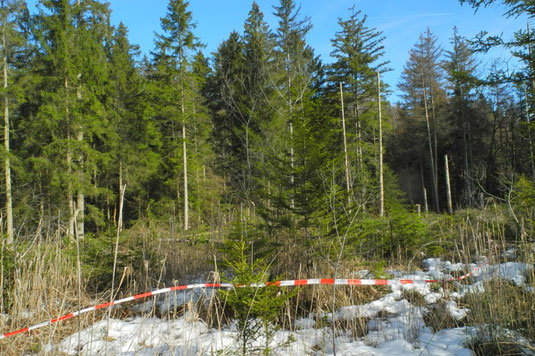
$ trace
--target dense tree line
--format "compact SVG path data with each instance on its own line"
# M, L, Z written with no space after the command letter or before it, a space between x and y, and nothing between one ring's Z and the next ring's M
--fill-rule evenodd
M389 153L393 168L398 172L401 182L411 201L426 204L429 199L429 209L440 211L446 208L445 155L449 156L454 205L458 208L471 207L483 207L487 198L503 198L507 187L521 175L534 179L533 143L532 139L533 91L532 56L531 49L533 38L528 24L527 29L516 32L513 39L508 40L482 32L474 39L466 39L454 27L450 40L449 50L444 50L430 30L422 34L412 49L398 88L403 92L403 101L396 107L394 135ZM515 72L510 71L502 58L496 58L485 72L476 54L500 46L504 53L515 56L521 65ZM534 13L527 1L504 1L509 8L507 16L526 14L531 18ZM462 1L475 7L491 5L495 1Z
M187 0L170 0L150 55L141 57L138 47L130 43L125 25L111 26L109 4L95 0L39 0L37 12L30 15L23 0L1 0L0 5L0 52L2 59L4 137L3 213L8 243L42 229L61 230L69 238L104 231L118 225L120 192L126 186L124 223L127 228L140 219L155 216L168 218L179 232L230 222L236 211L253 220L261 241L280 242L287 236L308 243L339 234L342 228L357 228L365 217L383 215L381 196L385 195L385 215L390 218L402 210L408 214L414 203L438 212L446 209L446 184L450 183L454 208L482 206L485 196L501 196L502 183L516 175L534 176L533 129L534 62L529 28L516 34L517 38L509 42L480 35L475 46L454 29L446 51L429 28L415 43L399 84L402 102L391 106L380 92L380 73L389 70L381 32L368 26L366 16L353 8L338 23L330 64L323 64L305 38L313 25L293 0L283 0L272 9L278 21L275 28L269 27L258 4L254 1L241 32L232 32L210 57L205 56ZM475 51L498 45L509 47L526 67L517 73L506 73L498 60L489 74L479 71ZM380 148L384 134L386 164L383 189ZM512 11L533 11L518 1L512 4ZM451 182L446 181L444 157L449 156Z

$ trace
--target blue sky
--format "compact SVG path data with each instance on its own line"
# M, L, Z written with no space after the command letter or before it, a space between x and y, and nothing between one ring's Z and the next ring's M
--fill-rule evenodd
M432 32L437 35L443 48L448 49L453 26L457 26L461 35L471 38L484 29L495 35L503 34L507 39L514 31L526 25L526 18L506 18L501 15L505 12L505 7L495 6L480 9L475 15L473 9L465 5L461 6L457 0L301 0L301 13L311 18L313 26L307 39L310 44L326 63L330 62L331 40L338 29L338 18L346 19L349 15L349 8L353 5L364 14L368 15L368 25L382 31L386 37L384 44L387 59L391 61L390 67L394 69L382 78L394 89L408 57L408 52L417 41L419 35L429 26ZM234 30L242 32L243 23L252 5L252 0L190 0L190 9L197 24L196 34L206 46L205 54L209 54L216 50L218 45ZM112 22L117 25L121 20L129 29L130 42L139 44L143 53L149 53L153 48L154 33L160 31L160 18L166 15L167 0L111 0ZM279 0L259 0L258 4L266 17L266 21L275 29L277 21L273 15L273 5L277 4ZM482 58L482 68L494 57L502 56L507 61L511 57L497 50ZM38 1L29 0L30 9ZM397 99L394 91L392 99Z

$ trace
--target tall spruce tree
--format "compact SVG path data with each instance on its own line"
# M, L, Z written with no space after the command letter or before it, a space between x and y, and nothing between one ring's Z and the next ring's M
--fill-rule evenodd
M162 34L156 34L156 46L153 56L154 76L156 87L155 98L159 98L158 103L160 114L160 125L163 137L167 138L166 163L171 174L169 178L178 198L183 201L183 231L189 230L190 226L189 208L190 204L188 175L188 142L192 142L187 129L196 119L194 108L195 96L200 94L193 91L191 76L191 66L192 58L201 45L193 32L196 26L192 19L192 15L188 8L189 2L182 0L169 0L166 17L161 18Z
M139 47L130 44L127 37L128 31L125 25L121 23L114 32L109 48L109 91L107 95L107 101L109 119L113 134L108 132L110 138L108 143L111 158L108 163L108 171L111 181L106 182L109 190L113 193L113 197L118 198L122 186L128 185L127 193L140 209L141 200L149 200L143 186L155 172L160 162L160 158L157 152L160 145L160 134L150 119L149 106L144 80L139 70L135 59L139 54ZM106 197L106 206L111 198ZM118 226L124 226L123 222L118 222ZM116 210L119 203L116 198ZM114 212L113 217L118 216ZM108 214L110 219L108 206Z
M462 203L469 206L474 206L477 197L474 179L473 146L476 142L479 130L474 130L479 125L474 119L474 111L472 107L475 93L474 88L477 83L475 71L477 64L466 40L459 34L455 26L451 40L452 49L446 52L446 58L444 64L450 95L448 106L449 121L452 126L449 136L449 151L454 163L458 162L457 166L462 167L462 171L454 172L453 177L463 177L462 196ZM460 190L454 188L454 192ZM462 148L460 152L457 148Z
M189 125L191 134L190 164L192 177L191 184L191 203L194 208L199 222L206 221L209 213L213 210L211 204L218 204L219 200L217 189L220 187L216 184L217 180L213 173L214 159L214 151L210 139L212 135L211 117L209 115L209 109L207 103L206 96L208 85L208 79L211 71L208 60L199 49L192 60L190 71L190 86L193 94L190 99L191 105L192 117L194 118Z
M47 169L49 198L53 198L65 194L67 208L64 215L68 216L67 235L83 237L86 207L86 195L95 196L99 193L91 183L92 176L102 157L97 142L105 139L108 129L104 104L105 86L107 79L107 60L104 46L109 32L109 5L91 0L73 2L66 0L42 0L39 5L39 12L36 18L35 35L39 45L34 61L38 78L36 85L38 91L36 119L30 125L35 135L27 144L33 146L33 155L42 159L35 161L39 166L38 170Z
M427 159L423 159L423 153L424 147L419 147L419 152L413 156L421 158L420 166L425 166L429 168L433 200L435 210L439 211L440 204L439 199L438 168L438 131L439 108L443 105L445 95L442 80L442 69L440 65L441 49L437 44L437 39L428 28L425 33L420 36L419 40L410 52L410 56L402 74L402 79L398 86L403 93L404 105L415 117L419 118L426 124L424 128L428 152Z
M13 96L15 79L18 71L16 58L24 49L26 41L24 30L21 23L22 17L27 10L24 1L20 0L0 0L0 54L2 62L2 85L4 128L3 132L4 148L4 170L5 192L6 232L6 241L9 245L13 242L14 232L13 201L11 166L10 132L11 128L10 117L10 112L13 108Z
M243 44L239 34L233 31L227 40L220 44L214 58L214 72L209 82L209 105L212 112L214 149L218 155L216 167L218 173L222 175L229 184L232 191L229 198L242 197L245 190L243 142L242 137L242 125L243 121L242 114L245 110L246 101L245 96L245 61L243 53Z
M245 136L244 142L245 148L246 168L244 177L245 197L248 203L257 199L257 184L260 177L258 166L262 155L261 148L266 132L271 124L273 111L269 101L273 96L273 85L270 77L274 72L274 56L275 42L272 34L257 3L253 2L250 12L244 24L243 45L244 71L244 88L246 100L245 111L243 118L243 128Z
M340 28L332 42L334 50L331 54L335 60L329 71L329 79L331 83L332 91L336 93L340 83L342 84L345 106L345 114L349 131L348 149L350 158L349 163L352 168L350 175L351 179L350 186L355 197L352 201L364 207L372 195L376 195L378 183L371 179L373 172L377 171L377 164L374 153L375 140L377 133L377 120L378 112L377 99L378 95L377 78L377 70L384 70L386 63L382 58L384 54L383 39L382 33L374 29L370 29L366 24L366 16L361 16L361 12L352 7L348 20L339 19L338 23Z
M231 174L235 178L230 180L229 184L233 187L239 199L249 207L257 199L259 174L259 162L263 154L261 148L264 142L265 131L269 130L273 114L273 109L270 101L273 91L272 77L273 73L274 42L272 34L264 20L264 16L257 3L253 2L252 7L244 24L244 33L241 37L236 31L220 46L216 55L214 83L216 90L214 107L226 108L215 115L226 115L225 126L219 135L227 135L231 140L232 149L228 153L227 161ZM224 123L218 119L218 125Z
M266 138L270 144L264 168L265 175L269 180L268 186L273 184L273 188L268 187L268 200L271 200L266 211L268 219L279 224L294 226L295 220L299 215L292 215L300 210L299 206L304 201L296 201L296 196L303 196L297 191L304 186L296 184L296 173L303 167L297 167L303 160L295 155L296 145L300 138L293 132L297 120L307 120L304 116L304 102L314 95L313 84L318 74L319 63L313 52L312 48L306 44L306 36L312 26L308 17L301 18L300 9L293 0L281 0L279 6L275 6L275 15L278 19L278 25L275 35L276 46L275 50L278 69L271 78L278 88L270 104L277 110Z

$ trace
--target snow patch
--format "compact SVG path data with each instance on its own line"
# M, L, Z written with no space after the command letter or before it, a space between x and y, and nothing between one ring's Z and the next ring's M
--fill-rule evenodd
M295 331L279 330L275 332L271 346L275 355L298 355L307 354L332 355L335 347L338 355L472 355L471 351L464 346L481 328L467 327L440 330L435 333L425 325L424 316L428 311L427 307L413 305L403 297L405 291L413 291L421 294L427 305L439 303L447 292L438 286L425 283L404 284L393 282L390 293L366 304L341 307L334 314L335 320L351 320L364 317L367 321L366 336L354 339L350 330L337 329L333 346L331 327L318 328L313 314L294 321ZM58 345L46 345L51 350L67 354L102 355L106 353L126 356L135 355L152 356L165 354L186 356L193 355L230 354L238 352L237 336L238 332L235 321L222 329L212 329L198 319L193 310L176 319L162 319L154 317L138 317L128 320L110 320L109 325L105 320L66 338ZM493 278L502 278L533 291L533 286L525 286L527 273L533 271L533 266L524 263L508 262L502 264L484 267L473 273L474 284L454 282L457 291L449 293L450 298L445 302L447 312L458 321L465 318L469 310L459 306L455 300L470 292L484 293L483 282ZM155 304L162 316L190 302L196 305L203 297L210 298L214 290L195 289L175 292L134 306L132 310L138 313L148 313ZM405 279L423 280L432 279L442 280L452 278L450 273L475 269L476 264L453 263L435 258L430 258L423 261L422 265L425 271L417 271L407 274L397 271L388 271L392 275ZM253 345L261 348L265 342L264 336L259 336ZM318 317L325 317L326 321L333 322L333 313L324 313ZM369 271L363 270L355 274L360 277L368 276Z

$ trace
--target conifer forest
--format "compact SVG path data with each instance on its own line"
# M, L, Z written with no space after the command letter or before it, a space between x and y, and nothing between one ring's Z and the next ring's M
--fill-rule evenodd
M481 33L473 39L453 27L449 39L437 37L430 26L416 38L404 39L412 45L398 83L386 83L383 76L391 70L383 32L369 25L367 15L354 5L338 20L329 59L321 58L306 39L314 23L295 0L281 0L273 7L252 0L246 20L209 54L197 33L195 16L186 0L169 0L150 53L142 53L124 24L111 25L110 4L102 0L38 0L35 12L22 0L0 0L1 122L0 227L1 234L0 283L0 333L26 327L93 305L156 289L199 281L229 282L241 286L284 279L323 278L370 278L392 280L436 261L462 263L464 269L448 271L455 279L485 259L493 278L470 277L447 287L444 282L429 289L442 297L433 302L416 290L403 290L401 295L422 314L422 326L437 334L442 330L477 330L463 345L475 355L535 353L535 81L535 34L529 23L535 16L535 3L527 0L458 0L472 10L501 5L504 18L527 17L528 22L510 37ZM236 349L183 351L176 354L291 354L272 345L282 330L296 330L299 319L315 314L315 327L330 330L325 342L293 354L346 354L339 335L367 342L376 319L370 316L349 320L336 310L367 303L388 294L389 288L333 286L293 288L240 288L217 291L169 310L147 309L151 317L172 320L196 313L198 320L219 331L236 324ZM132 306L102 310L32 332L0 339L1 354L70 354L62 340L103 320L121 320L137 315ZM511 265L522 266L522 284L499 271ZM481 66L481 56L492 50L504 53L489 65ZM468 310L462 318L455 317L450 302ZM75 354L93 355L79 340ZM264 14L272 13L278 21L271 27ZM506 64L505 56L519 64L513 69ZM170 342L161 354L175 354ZM478 284L485 292L465 288ZM120 354L111 345L106 354ZM355 277L363 269L370 274Z

